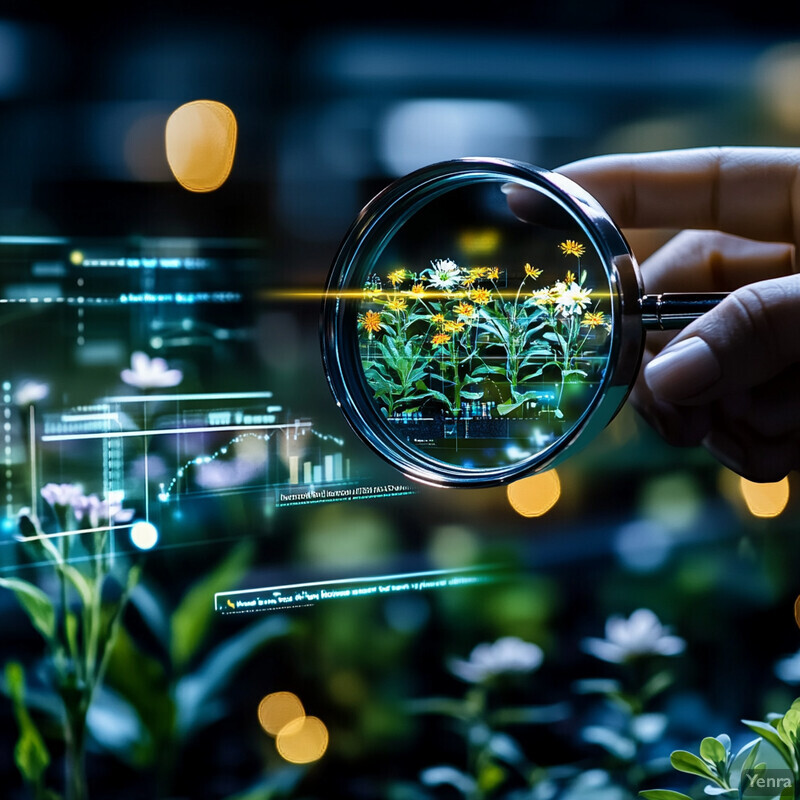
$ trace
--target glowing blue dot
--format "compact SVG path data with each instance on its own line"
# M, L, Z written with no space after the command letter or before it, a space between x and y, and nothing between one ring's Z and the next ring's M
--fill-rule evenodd
M130 532L130 537L134 546L141 550L148 550L153 548L158 541L159 533L156 527L152 524L146 521L139 521L132 526Z

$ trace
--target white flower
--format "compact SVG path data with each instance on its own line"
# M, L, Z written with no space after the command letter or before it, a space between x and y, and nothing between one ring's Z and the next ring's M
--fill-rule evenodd
M589 303L591 291L591 289L585 289L573 281L568 287L565 282L558 281L555 287L557 293L556 302L556 310L566 317L574 313L581 314Z
M775 675L782 681L790 685L795 685L800 684L800 650L794 654L783 658L777 661L774 667Z
M671 634L670 629L662 624L651 609L642 608L633 612L628 619L620 616L613 616L608 619L605 626L606 638L602 639L591 637L584 640L583 647L589 653L602 660L613 663L622 663L643 656L653 655L672 656L680 654L685 649L685 641L679 637Z
M513 636L499 638L495 643L483 643L476 646L472 651L468 660L451 659L449 665L452 672L458 677L470 683L482 683L502 675L520 675L535 671L543 662L543 653L540 647Z
M428 275L428 281L430 286L436 289L447 290L458 284L462 277L462 273L456 262L449 259L431 261L432 267L423 273Z
M44 383L30 380L21 384L14 394L15 403L19 406L29 406L42 400L49 395L49 386Z
M167 388L176 386L182 381L183 375L179 369L169 369L165 360L157 357L152 359L144 352L133 352L131 359L131 368L122 370L120 378L126 383L137 388L144 390L156 388Z

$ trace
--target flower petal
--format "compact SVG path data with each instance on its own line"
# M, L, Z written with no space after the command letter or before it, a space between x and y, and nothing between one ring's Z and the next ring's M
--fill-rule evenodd
M601 660L611 663L624 663L627 652L625 649L614 642L598 638L588 637L582 641L583 650Z

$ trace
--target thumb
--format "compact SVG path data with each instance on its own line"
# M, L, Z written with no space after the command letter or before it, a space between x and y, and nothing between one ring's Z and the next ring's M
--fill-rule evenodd
M693 322L646 366L644 373L645 382L655 397L672 403L684 405L703 405L723 397L739 394L766 381L800 360L800 274L751 284L734 291L715 308Z

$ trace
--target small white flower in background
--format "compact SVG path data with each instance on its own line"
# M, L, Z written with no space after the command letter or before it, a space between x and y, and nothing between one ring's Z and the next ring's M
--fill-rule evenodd
M131 368L122 370L120 377L126 383L139 389L144 390L159 388L168 388L176 386L183 380L183 374L180 370L168 368L167 362L162 358L157 357L151 359L146 353L137 351L131 355Z
M47 384L31 380L23 382L14 394L14 400L17 405L22 407L29 406L41 401L49 395L49 387Z
M59 506L70 506L76 501L83 496L82 488L74 484L65 484L47 483L41 490L41 494L44 500L50 505L54 507Z
M452 658L449 663L450 670L458 677L470 683L483 683L501 676L520 675L535 671L543 662L543 653L540 647L517 637L507 636L499 639L493 643L483 643L476 646L472 651L468 660Z
M612 616L607 620L605 628L606 638L602 639L591 637L584 639L583 646L587 652L604 661L615 663L623 663L639 657L652 655L673 656L680 654L685 649L685 640L672 634L670 628L662 624L654 612L649 609L642 608L635 611L627 619L620 616Z
M774 667L775 675L782 681L790 685L795 685L800 684L800 650L794 654L783 658L777 661Z

